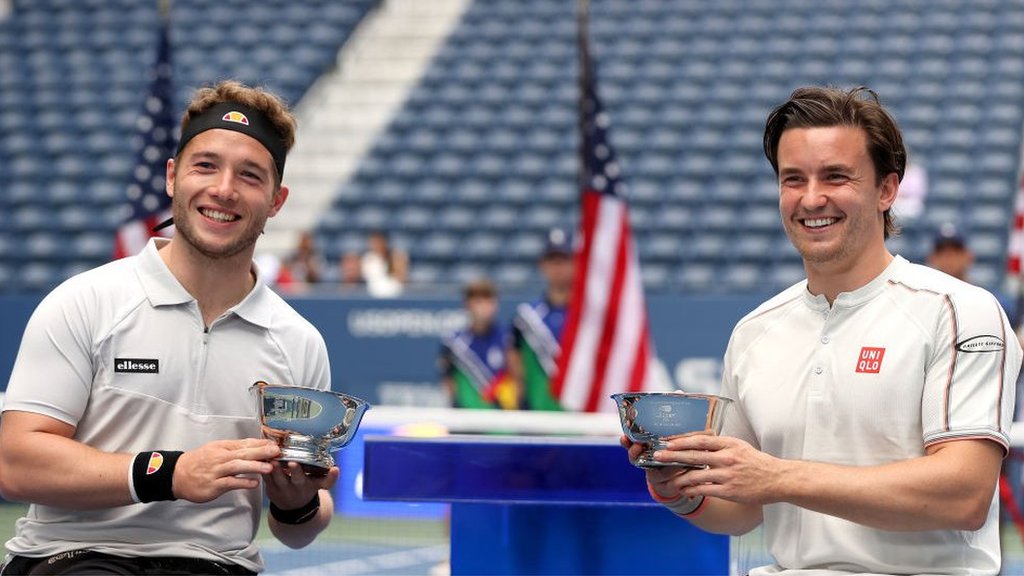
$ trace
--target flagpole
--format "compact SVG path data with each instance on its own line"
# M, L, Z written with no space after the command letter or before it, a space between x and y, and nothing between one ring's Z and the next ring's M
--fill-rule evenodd
M588 177L587 170L588 163L586 157L587 151L590 112L587 108L590 104L587 93L592 84L592 65L589 50L589 0L578 0L577 6L578 32L579 80L578 127L580 135L579 150L579 163L578 180L581 191L584 187Z

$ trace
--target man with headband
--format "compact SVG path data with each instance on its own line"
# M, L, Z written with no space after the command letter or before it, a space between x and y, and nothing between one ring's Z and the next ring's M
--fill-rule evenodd
M9 542L3 574L248 574L264 567L254 540L261 519L262 485L270 502L269 527L276 537L291 548L306 546L329 524L334 509L329 490L339 475L336 466L323 478L307 477L295 463L279 464L280 448L262 437L249 386L257 380L330 389L328 357L322 335L265 285L252 261L255 243L267 219L276 215L289 195L281 182L287 153L294 141L295 120L275 95L231 81L197 91L183 118L179 149L165 170L176 232L172 239L153 239L137 256L115 261L67 280L44 299L28 323L7 390L0 430L0 495L32 504Z

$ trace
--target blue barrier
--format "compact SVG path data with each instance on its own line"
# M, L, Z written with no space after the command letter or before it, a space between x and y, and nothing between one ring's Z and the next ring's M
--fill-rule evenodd
M629 464L624 450L611 439L589 440L491 436L451 437L430 439L367 437L365 448L364 497L369 500L435 502L451 502L451 567L454 574L728 574L729 540L724 536L705 533L652 502L646 491L643 472Z

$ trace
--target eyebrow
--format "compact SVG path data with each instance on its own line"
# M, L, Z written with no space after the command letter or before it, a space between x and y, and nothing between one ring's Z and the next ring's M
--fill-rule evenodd
M843 164L834 164L825 166L820 169L824 172L849 172L854 170L854 167L849 165Z
M194 162L198 160L206 159L218 161L223 161L223 157L219 154L212 151L199 150L190 154L187 158L189 162ZM271 173L268 169L256 162L251 160L246 159L241 161L241 166L258 173L261 178L269 178Z
M850 172L854 171L854 167L846 164L832 164L820 167L817 171L826 173L837 172ZM782 167L779 172L780 176L785 175L797 175L805 173L805 170L795 167Z

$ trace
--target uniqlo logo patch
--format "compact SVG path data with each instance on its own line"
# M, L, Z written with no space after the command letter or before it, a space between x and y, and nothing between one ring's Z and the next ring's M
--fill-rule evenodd
M880 371L885 352L885 348L871 347L862 347L857 363L856 370L857 373L879 373Z

